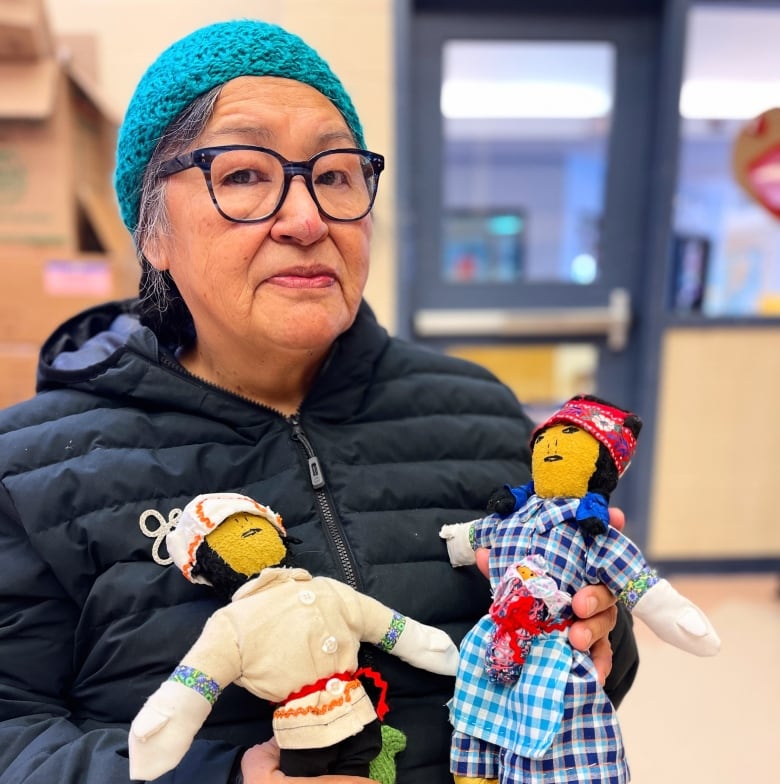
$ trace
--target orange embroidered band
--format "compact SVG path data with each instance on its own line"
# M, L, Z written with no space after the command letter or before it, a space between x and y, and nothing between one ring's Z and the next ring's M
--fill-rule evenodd
M291 693L278 704L285 705L294 700L302 698L321 691L327 691L327 686L330 681L337 680L348 682L364 677L369 678L381 692L375 709L379 720L383 720L389 709L386 701L387 689L387 683L378 672L368 667L363 667L353 673L346 671L328 676L306 685L296 691Z

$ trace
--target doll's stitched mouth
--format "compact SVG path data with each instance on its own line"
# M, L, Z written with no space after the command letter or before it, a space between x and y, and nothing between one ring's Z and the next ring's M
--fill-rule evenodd
M554 462L559 461L563 459L562 456L558 455L549 455L544 458L544 462Z
M254 535L261 532L261 528L252 528L245 531L241 534L241 537L244 538Z

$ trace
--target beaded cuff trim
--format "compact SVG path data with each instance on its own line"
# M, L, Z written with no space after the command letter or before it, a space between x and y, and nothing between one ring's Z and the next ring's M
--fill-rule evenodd
M476 529L474 524L472 523L468 530L468 536L469 544L472 550L477 550L476 537Z
M646 592L654 585L659 582L659 578L655 570L648 567L630 580L618 597L618 601L624 605L629 611L633 611L634 607Z
M377 643L377 647L386 652L392 651L405 627L406 623L406 617L399 613L394 611L390 626L382 639Z
M221 692L221 690L218 683L196 668L180 665L173 672L167 680L174 681L194 690L202 696L213 706Z

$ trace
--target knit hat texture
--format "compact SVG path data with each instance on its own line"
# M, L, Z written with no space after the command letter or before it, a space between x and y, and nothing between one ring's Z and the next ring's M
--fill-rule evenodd
M340 81L317 52L299 37L275 25L255 20L237 20L217 23L202 28L175 42L159 56L142 77L131 99L119 133L114 183L123 221L131 232L137 226L141 185L145 169L159 140L168 126L196 97L239 76L271 76L287 78L309 85L323 94L338 108L354 136L358 147L366 147L361 124L350 98Z

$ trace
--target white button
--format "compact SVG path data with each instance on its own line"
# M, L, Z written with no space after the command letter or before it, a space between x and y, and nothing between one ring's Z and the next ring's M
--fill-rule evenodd
M312 605L315 601L315 595L312 591L308 590L304 590L299 592L298 597L300 602L305 605Z
M325 687L326 691L331 694L336 696L340 695L344 692L345 686L345 682L337 678L333 678L328 680Z
M337 639L333 636L329 636L325 638L322 644L322 651L329 654L334 653L338 650L338 643Z

